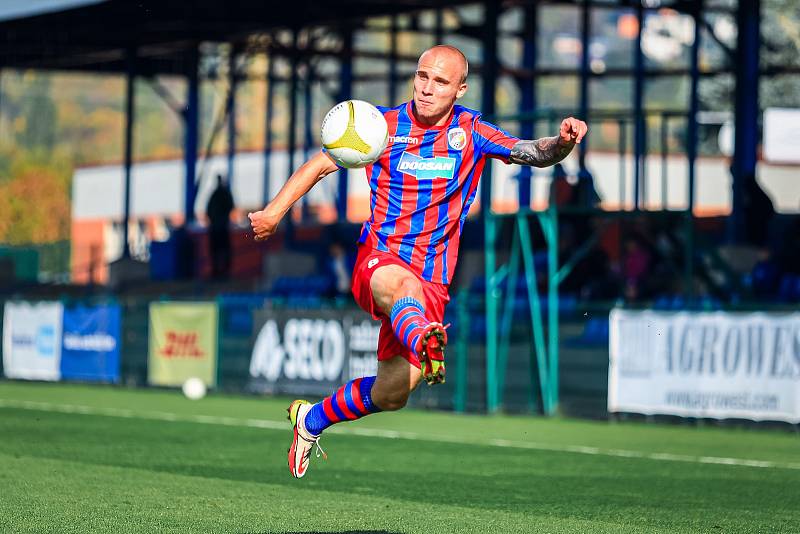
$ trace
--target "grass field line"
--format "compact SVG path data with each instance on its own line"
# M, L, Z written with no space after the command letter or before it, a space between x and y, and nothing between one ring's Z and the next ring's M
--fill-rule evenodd
M534 442L499 439L470 439L451 436L431 435L413 432L366 428L351 426L334 426L325 431L328 433L390 439L401 439L465 445L488 446L628 458L691 463L725 465L766 468L800 470L800 463L793 463L737 458L688 455L573 445L557 445ZM183 422L288 431L289 427L287 422L262 419L248 419L220 416L176 414L171 412L151 411L143 412L125 409L7 399L0 399L0 408L13 408L72 414L91 415L172 422Z

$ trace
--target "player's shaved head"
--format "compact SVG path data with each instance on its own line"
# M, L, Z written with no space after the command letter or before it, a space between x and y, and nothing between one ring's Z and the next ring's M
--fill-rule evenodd
M468 68L468 63L463 53L455 47L446 45L437 45L420 54L414 79L414 113L418 120L426 125L441 125L452 112L455 101L463 96L467 90L466 80Z
M436 56L442 56L452 61L460 63L461 74L459 82L463 84L466 81L468 74L469 65L466 57L460 49L450 45L437 45L428 49L421 54L419 60L421 63L425 54L432 54Z

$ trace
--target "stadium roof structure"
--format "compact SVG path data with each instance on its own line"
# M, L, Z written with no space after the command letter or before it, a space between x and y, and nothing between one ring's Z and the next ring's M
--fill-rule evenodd
M298 61L317 54L339 58L337 98L341 100L352 97L354 56L373 52L353 50L353 33L368 18L434 10L437 14L433 37L438 41L442 34L442 10L459 5L478 4L484 6L481 20L462 20L456 33L480 40L480 61L471 68L481 80L481 109L486 116L495 117L497 82L504 73L499 60L500 12L509 7L525 7L523 27L515 36L526 43L521 67L510 73L520 84L522 112L536 109L531 80L540 72L536 64L536 8L550 3L578 6L581 45L580 67L553 75L580 75L578 117L589 117L589 79L594 76L590 65L591 10L595 8L627 9L637 17L633 67L616 73L633 79L634 196L637 210L645 176L646 136L644 79L656 71L646 68L642 40L646 12L668 7L694 18L694 36L688 68L669 71L669 75L688 75L690 84L687 112L687 157L689 161L689 214L694 203L694 161L697 155L698 82L702 71L699 61L699 47L704 30L725 49L735 79L734 212L737 228L742 228L740 180L755 173L758 139L759 30L761 0L293 0L1 0L0 5L0 68L78 71L121 74L127 77L125 152L126 188L129 192L135 77L147 77L158 91L157 75L177 75L187 78L185 102L179 102L165 92L163 96L184 121L185 131L186 221L193 220L196 195L196 156L198 152L198 110L201 43L230 43L229 59L240 53L259 52L289 60L290 126L298 121ZM721 10L733 16L737 29L735 49L718 40L702 15ZM338 47L324 49L298 46L298 33L319 27L328 28L339 37ZM390 26L390 53L379 56L391 65L385 77L391 90L398 83L397 63L417 60L399 55L396 36L397 27L393 20ZM236 68L229 68L229 153L235 152L235 102ZM346 211L347 178L341 172L337 208L341 217ZM520 205L528 205L529 176L519 178ZM584 171L587 142L580 145L579 166ZM288 127L290 146L297 146L297 128ZM270 129L266 127L265 156L271 151ZM490 195L490 178L482 181L482 194ZM282 39L280 33L293 33L293 43ZM265 117L272 117L269 92ZM267 79L276 80L271 71L273 62L270 58ZM126 192L126 218L130 201ZM310 122L306 113L306 132Z
M126 51L136 48L137 72L144 75L185 74L185 57L202 42L244 43L252 35L279 28L300 28L310 26L338 26L375 16L398 14L480 2L465 0L293 0L153 0L4 0L0 5L0 67L127 73ZM665 5L683 12L697 7L696 0L641 0L641 5L652 10ZM587 3L601 7L629 7L638 4L639 0L621 0L616 4L594 0ZM538 4L583 4L578 0L533 1ZM521 4L526 2L484 0L483 4ZM474 31L480 34L483 28L475 26ZM702 8L714 10L714 5Z
M372 16L389 15L451 5L467 3L463 1L411 0L341 0L325 2L310 0L279 1L275 0L138 0L7 0L0 5L0 67L109 72L126 72L126 50L135 47L137 51L137 71L141 74L184 74L183 59L203 41L241 43L254 34L277 28L298 28L310 25L338 25Z

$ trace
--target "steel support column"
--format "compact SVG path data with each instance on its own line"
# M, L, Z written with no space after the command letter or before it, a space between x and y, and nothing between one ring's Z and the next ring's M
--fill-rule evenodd
M644 21L644 9L640 1L636 8L638 27L634 50L634 104L633 109L634 131L634 183L633 206L635 210L640 208L640 193L642 182L645 178L644 173L645 118L643 110L644 92L644 56L642 48L642 36Z
M185 184L185 203L184 208L185 224L191 224L195 219L194 207L197 193L196 173L198 142L199 102L199 50L195 47L189 54L187 58L188 63L186 72L187 86L186 106L184 112L184 126L185 130L184 149Z
M273 53L269 53L267 60L266 84L266 93L265 114L264 118L265 124L265 131L263 157L264 158L263 193L263 204L266 205L271 199L270 168L272 145L272 139L271 122L274 104L274 68L275 58Z
M532 74L536 67L536 33L538 25L538 13L537 4L529 4L524 6L523 51L523 69ZM520 106L524 113L535 113L537 108L536 97L536 79L532 76L518 79L521 94ZM531 208L531 186L533 171L530 166L521 166L517 175L518 185L518 202L520 208ZM532 120L520 122L520 137L524 139L533 139L535 135L535 122Z
M0 66L0 138L2 138L2 112L3 92L2 83L4 70L3 72L2 66Z
M738 30L735 69L736 88L735 93L735 131L732 176L733 209L730 223L729 238L735 241L741 241L745 235L744 192L747 180L755 180L757 160L757 147L759 139L758 117L759 111L759 84L760 16L761 0L740 0L736 14Z
M499 393L496 384L498 369L498 327L497 323L499 292L494 279L496 257L495 252L497 225L495 218L491 213L491 162L488 163L480 185L481 197L481 212L484 222L486 286L486 306L487 328L486 334L487 410L492 413L499 409ZM482 64L482 112L489 116L495 115L495 93L497 76L499 71L497 60L497 29L499 14L498 2L487 0L484 4L484 26Z
M580 95L579 111L581 120L588 121L588 114L590 98L589 92L590 74L590 55L589 51L591 36L591 17L590 0L583 0L582 8L581 27L581 38L582 48L580 74ZM588 136L578 145L579 165L581 170L586 169L585 161L588 144Z
M303 88L303 106L304 110L303 119L303 159L307 161L314 145L314 137L312 131L312 120L313 108L312 95L313 69L309 58L305 62L305 76ZM310 207L308 201L304 201L302 205L302 210L303 220L310 219Z
M131 47L126 50L126 62L127 66L126 81L125 119L124 142L124 176L123 199L123 216L122 220L123 234L123 247L122 258L130 258L129 230L130 210L130 198L133 144L133 132L135 104L136 52L135 48Z
M298 75L298 39L299 29L292 29L293 39L293 46L290 59L290 80L288 97L289 101L288 132L288 171L287 175L291 175L295 169L295 155L297 140L297 97Z
M397 21L397 15L392 15L390 23L388 69L388 104L391 108L396 105L397 93L397 32L398 28Z
M228 134L227 171L227 177L228 187L233 191L234 169L234 163L236 151L236 90L237 86L236 63L236 48L231 44L228 73L229 77L229 91L227 105Z
M347 26L342 29L342 37L343 57L340 69L340 86L339 101L347 100L352 97L353 71L352 54L353 56L353 27ZM346 222L347 216L348 178L350 174L346 171L339 171L336 203L338 218L340 222Z
M287 148L288 154L288 169L287 176L291 176L295 169L295 155L297 146L297 97L298 75L298 55L299 29L293 27L292 32L292 47L290 59L290 80L288 92L289 106L288 125L288 144ZM286 242L289 247L294 243L294 216L295 208L291 207L286 218ZM301 199L299 202L303 203L306 199Z
M314 71L310 61L306 61L306 74L304 82L304 124L303 147L305 159L308 159L315 144L312 125L313 121L313 93Z
M495 115L495 95L499 70L497 55L497 48L499 8L498 3L493 0L485 0L484 5L484 28L482 48L481 110L484 115L491 117ZM481 204L481 212L484 216L491 208L491 175L487 173L480 184Z
M434 41L434 45L443 44L443 9L442 4L440 1L435 9Z
M698 0L692 13L694 21L694 38L691 51L690 66L691 73L690 78L690 97L687 130L687 145L686 149L688 164L688 202L685 218L685 234L684 293L689 297L693 297L694 257L694 218L696 167L696 162L698 147L698 128L697 115L699 111L699 54L701 42L701 34L702 0Z

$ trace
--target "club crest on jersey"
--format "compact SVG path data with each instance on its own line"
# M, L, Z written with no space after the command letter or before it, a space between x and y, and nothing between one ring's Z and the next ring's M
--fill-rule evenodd
M419 180L448 179L453 179L456 162L455 158L437 156L430 158L423 158L407 152L403 152L399 163L397 167L398 171L415 177Z
M458 127L449 130L447 134L448 136L448 143L450 147L455 150L459 150L463 149L466 145L467 139L466 134L463 128Z

